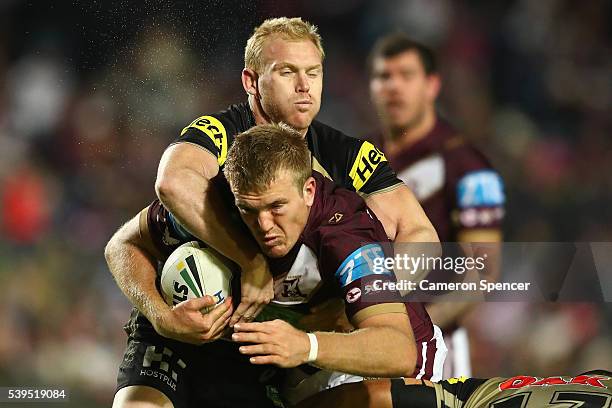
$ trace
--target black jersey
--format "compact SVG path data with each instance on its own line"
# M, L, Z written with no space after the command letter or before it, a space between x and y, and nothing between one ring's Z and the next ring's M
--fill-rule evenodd
M383 153L369 142L347 136L341 132L314 120L306 133L306 139L311 152L313 169L331 179L337 184L350 190L365 194L369 194L394 188L403 182L396 177ZM215 156L221 169L225 164L228 150L237 135L255 126L255 119L247 103L230 105L226 110L197 118L182 130L181 134L173 143L191 143L202 147ZM138 329L151 332L153 328L151 323L134 307L130 319L124 329L129 332L134 332ZM233 205L230 193L223 176L214 179L221 183L221 191L227 195L228 204ZM175 223L174 218L169 214L169 222Z
M313 158L313 169L333 180L339 185L362 194L369 194L392 188L402 183L390 167L384 154L370 142L350 137L337 130L318 121L313 121L306 134L306 139ZM228 150L237 135L256 125L254 117L247 103L233 105L223 111L209 115L201 116L184 128L174 143L187 142L203 147L216 157L220 168L224 166Z

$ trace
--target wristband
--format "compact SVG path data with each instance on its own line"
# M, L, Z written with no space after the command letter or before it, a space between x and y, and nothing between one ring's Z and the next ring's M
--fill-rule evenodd
M306 362L309 363L313 362L317 359L318 353L318 342L317 338L314 333L307 333L307 335L309 339L310 344L310 348L308 358Z

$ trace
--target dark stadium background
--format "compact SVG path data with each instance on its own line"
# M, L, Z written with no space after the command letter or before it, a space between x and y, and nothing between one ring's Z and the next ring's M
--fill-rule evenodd
M321 119L357 137L375 131L376 119L368 99L364 60L376 36L400 28L433 46L439 52L444 82L440 109L488 154L505 178L508 201L505 229L507 241L612 241L612 40L612 9L610 1L477 1L425 0L373 2L312 0L307 2L179 1L37 1L1 0L0 5L0 289L0 386L61 386L72 390L72 406L109 406L125 339L121 327L128 316L129 306L112 280L103 258L103 247L116 228L152 200L156 165L163 150L185 124L197 116L245 99L239 79L244 44L254 26L269 16L303 16L319 26L327 53ZM475 375L574 373L584 369L612 367L611 304L554 304L488 303L470 317Z

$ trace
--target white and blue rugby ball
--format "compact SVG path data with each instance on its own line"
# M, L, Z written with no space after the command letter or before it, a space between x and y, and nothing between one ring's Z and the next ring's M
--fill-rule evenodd
M166 303L173 306L185 300L210 295L215 299L217 305L225 301L231 294L231 284L233 275L231 262L220 254L211 248L203 247L195 240L182 245L172 252L164 264L161 275L161 290ZM202 309L203 314L209 312L213 307Z

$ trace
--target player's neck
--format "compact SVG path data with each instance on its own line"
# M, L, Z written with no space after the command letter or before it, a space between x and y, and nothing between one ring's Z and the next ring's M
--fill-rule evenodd
M267 114L264 111L259 101L256 96L250 95L248 99L249 106L253 114L255 121L255 125L259 125L271 123L271 121Z
M386 153L392 155L402 150L410 147L426 137L434 128L436 124L436 119L435 110L431 109L426 112L421 121L411 126L401 129L388 129L388 135L390 135L385 142L385 149Z

